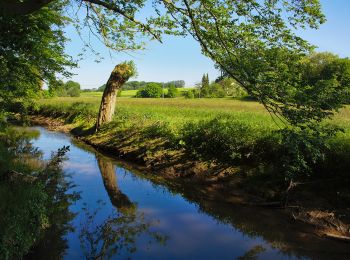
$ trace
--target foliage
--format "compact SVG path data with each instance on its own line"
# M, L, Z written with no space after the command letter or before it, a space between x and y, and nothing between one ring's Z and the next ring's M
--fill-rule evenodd
M0 29L1 33L0 38L0 109L11 110L12 103L24 103L37 96L41 89L42 81L50 81L55 79L56 73L60 73L65 76L71 75L65 69L74 65L69 56L64 53L64 45L66 41L62 29L67 20L63 15L64 2L54 2L34 13L26 16L11 16L5 13L0 12ZM23 107L28 106L24 104Z
M209 78L208 74L203 74L201 84L201 93L204 93L205 96L207 94L207 90L209 87L210 81L209 83Z
M136 97L147 98L158 98L162 96L163 92L162 85L159 83L148 83L145 87L137 91Z
M183 127L183 142L186 148L200 158L206 161L219 161L219 162L231 165L241 165L247 163L253 154L254 144L258 136L263 132L253 130L253 128L248 125L238 121L232 121L232 118L220 116L211 120L206 120L195 123L189 123Z
M26 254L35 246L39 246L43 241L53 249L58 250L56 253L58 258L62 257L66 244L62 237L67 234L70 227L68 223L72 218L73 215L69 212L68 207L74 200L78 198L76 194L70 194L66 192L71 188L71 184L65 180L60 165L68 148L64 148L53 154L51 160L47 162L43 162L40 157L41 153L31 145L30 141L32 134L18 132L7 128L6 130L0 133L0 143L1 163L0 176L1 180L0 185L1 202L0 205L1 218L0 223L3 227L0 232L0 253L1 259L8 259L21 258ZM46 236L51 236L48 240ZM53 234L58 237L52 237Z
M147 84L152 82L138 81L129 81L125 83L122 88L124 90L136 90L142 88L144 88L146 85Z
M201 97L214 98L222 98L226 96L225 90L223 89L222 85L221 85L217 83L212 83L206 87L201 89L200 93Z
M123 82L125 82L130 78L136 76L137 76L137 71L135 63L132 61L125 61L115 66L114 71L113 69L112 74L116 74Z
M168 87L168 91L166 95L165 96L165 97L170 98L174 98L178 96L179 94L179 92L176 86L174 85L169 85Z
M328 127L324 126L323 129L311 129L307 128L297 131L288 129L284 129L276 132L280 136L280 140L275 151L278 156L274 159L275 167L282 172L286 180L305 178L307 176L312 174L317 165L322 164L329 149L328 143L329 141L329 137L339 130L335 127Z
M174 80L176 81L171 81L164 83L164 87L167 88L169 88L171 86L175 86L175 88L181 88L185 87L185 81L183 80Z
M72 80L65 82L65 88L67 91L68 96L75 97L81 96L80 95L80 84L78 82L70 81Z
M137 90L145 87L147 84L152 83L160 84L164 85L164 88L167 88L174 85L176 88L180 88L184 87L185 83L186 82L182 80L179 80L175 81L170 81L165 83L157 82L136 81L129 81L124 84L122 88L124 90ZM99 91L103 91L105 86L103 84L99 89Z
M195 98L195 92L194 94L195 90L189 90L185 92L184 93L185 98L191 99Z
M316 123L332 114L333 110L338 104L331 104L326 108L316 106L305 93L306 88L300 80L302 71L301 60L312 48L308 43L296 35L291 28L306 27L317 28L319 24L325 21L318 0L292 1L262 1L234 2L226 0L205 2L181 0L171 2L160 0L152 5L155 14L148 17L142 17L141 22L135 18L144 5L145 1L117 2L86 0L81 3L79 8L87 11L80 16L76 16L71 21L81 33L85 27L94 35L99 35L101 40L109 47L116 50L134 50L143 48L143 38L151 38L161 41L161 34L183 35L187 33L192 35L201 45L203 53L209 56L221 69L245 88L249 95L257 98L271 113L284 117L287 122L296 126ZM20 8L12 8L7 4L3 4L2 9L9 12L32 13L36 10L34 1L33 8L19 12ZM205 89L209 83L208 77L205 76L203 87ZM305 100L297 100L303 94ZM62 21L62 16L56 18ZM43 7L39 4L37 8ZM19 2L18 7L23 3Z
M113 211L102 223L98 223L97 219L97 215L104 205L100 202L98 202L99 207L90 213L86 207L83 208L85 219L80 232L79 237L80 244L86 258L87 259L109 259L118 256L122 253L132 254L136 252L137 248L135 244L137 238L146 234L151 237L147 243L149 246L153 241L162 244L166 243L167 237L151 230L153 223L149 221L147 221L143 213L138 212L136 208L128 208L119 212Z
M225 92L226 96L231 96L235 98L242 98L247 96L247 93L241 85L237 83L237 81L232 78L228 77L225 77L215 82L221 85Z
M72 81L68 81L65 83L61 80L52 80L49 85L49 91L51 95L51 96L55 96L66 97L64 96L79 97L80 95L80 84L77 82Z
M350 59L346 58L340 58L335 54L324 52L326 53L314 53L304 58L302 64L304 73L302 75L302 79L306 87L305 91L311 99L309 102L318 102L318 104L313 104L314 106L318 105L322 109L339 109L342 104L349 102L350 92ZM298 99L304 99L301 95Z
M210 85L208 74L204 74L202 78L202 82L200 86L200 97L215 98L217 97L218 98L224 97L226 94L224 90L222 85L215 83L211 83Z
M204 161L213 161L221 165L233 165L256 167L261 171L267 171L274 174L274 178L284 182L293 178L300 179L312 177L320 177L321 173L328 176L338 174L347 169L349 162L350 147L349 143L350 129L347 119L349 112L349 108L342 110L342 117L338 117L327 125L322 125L323 129L315 129L305 128L298 131L289 128L279 129L272 119L257 102L246 102L230 99L198 99L194 100L182 99L130 99L120 99L114 121L106 131L121 136L132 133L133 145L144 147L142 143L159 138L170 147L174 149L179 149L179 145L185 151ZM39 113L64 119L73 118L75 123L83 124L94 119L98 108L98 97L92 102L91 97L84 101L82 97L74 99L58 98L55 105L51 99L49 104L43 104ZM332 136L340 126L346 127L346 132L340 135ZM86 104L72 105L78 100Z
M120 51L142 49L146 38L156 39L160 41L163 34L183 35L189 34L200 43L203 53L209 57L229 76L234 79L247 91L248 95L262 103L268 111L297 132L307 127L311 129L325 118L329 118L344 102L345 87L339 84L335 70L330 70L331 76L327 79L305 82L303 60L314 48L295 34L296 29L308 27L317 28L325 19L318 0L295 1L291 0L261 1L257 0L245 1L194 1L182 0L170 1L162 0L152 3L152 12L149 16L140 14L147 1L105 1L85 0L78 8L85 11L71 20L81 34L85 28L111 48ZM34 0L23 2L12 3L16 8L7 3L2 4L0 11L12 15L8 20L17 21L14 17L16 13L33 15L36 10L48 10ZM214 91L209 90L209 80L206 74L202 83L202 95L212 96L217 91L221 95L218 85L213 85ZM140 90L138 96L158 96L158 90L149 95L145 89ZM63 51L64 40L61 33L54 43L62 43L58 51ZM19 8L28 2L33 1L33 6L27 9ZM59 14L51 24L55 24L64 20ZM40 40L35 43L47 46L47 42ZM10 37L13 29L7 29ZM54 64L63 65L62 60ZM39 75L42 70L34 70ZM17 23L11 28L18 28ZM57 66L54 72L59 72Z
M106 86L106 84L104 84L100 86L97 90L97 91L102 92L105 90Z
M203 52L215 61L219 67L246 89L249 95L255 96L271 113L283 116L291 125L311 124L327 116L329 111L320 111L318 107L313 107L312 104L298 103L296 92L303 93L300 77L301 71L300 60L313 49L307 42L296 36L290 27L296 28L309 26L316 29L318 24L324 22L324 17L321 11L319 2L311 0L300 3L296 1L254 1L244 2L212 1L197 5L196 1L191 3L185 0L185 13L176 14L177 22L190 25L185 26L188 32L201 43ZM302 118L302 122L295 119Z

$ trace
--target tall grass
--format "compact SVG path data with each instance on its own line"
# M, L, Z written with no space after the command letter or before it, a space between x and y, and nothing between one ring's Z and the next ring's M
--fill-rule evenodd
M344 170L350 149L350 108L345 106L334 118L325 122L345 128L345 132L339 134L331 140L314 137L306 141L304 132L297 133L292 139L286 136L287 130L266 112L262 105L255 102L241 101L228 98L218 99L194 99L190 100L182 98L164 99L118 98L116 114L112 123L103 130L106 137L105 141L114 144L124 142L123 136L130 136L129 133L133 133L130 143L134 149L152 150L150 146L154 139L160 138L174 149L183 149L188 153L200 159L230 165L248 164L253 165L262 164L266 165L271 164L278 165L277 171L282 172L284 168L291 172L309 172L323 165L329 170L333 162L337 162ZM76 98L57 98L46 100L40 100L38 113L49 116L64 118L67 123L74 123L88 127L93 125L98 111L100 97L89 95ZM316 142L323 150L321 154L310 148ZM325 164L321 161L325 154L329 160ZM291 167L286 167L287 161Z

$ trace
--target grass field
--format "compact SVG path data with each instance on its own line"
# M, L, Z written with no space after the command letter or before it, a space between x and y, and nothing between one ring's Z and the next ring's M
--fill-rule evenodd
M117 147L126 153L134 153L131 158L141 158L145 161L165 161L180 151L186 154L207 162L213 161L223 165L248 165L260 170L260 166L264 167L265 171L273 171L280 173L284 180L299 173L315 172L335 172L343 173L350 165L350 107L346 106L333 118L325 122L344 128L344 133L340 132L334 137L323 139L309 135L306 142L303 133L295 135L291 138L283 134L289 131L273 131L281 129L286 126L274 119L258 102L236 100L232 98L209 99L161 98L156 99L121 97L117 98L116 112L113 122L104 126L101 130L94 134L92 130L95 124L101 98L101 93L84 93L79 97L62 97L39 100L37 114L62 119L76 130L78 134L93 133L87 138L98 146L102 144L110 149ZM316 141L321 152L310 149ZM269 168L273 164L273 170Z
M235 100L231 98L224 98L210 99L206 98L198 99L189 99L181 98L166 99L159 98L155 99L137 98L129 98L135 95L135 90L122 91L122 96L117 99L117 107L116 114L140 117L142 120L153 121L160 121L168 123L175 128L182 125L186 122L190 122L213 118L219 115L224 115L236 120L245 122L260 128L276 129L279 127L269 114L266 111L262 105L256 102ZM92 112L94 111L97 113L102 94L101 92L85 92L79 97L60 97L49 99L41 99L38 104L54 107L58 106L57 109L62 109L76 103L80 103L89 104ZM331 122L345 129L345 134L350 137L350 106L346 106L335 115Z

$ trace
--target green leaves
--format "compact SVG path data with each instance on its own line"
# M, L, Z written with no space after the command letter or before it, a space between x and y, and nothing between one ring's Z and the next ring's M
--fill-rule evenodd
M74 66L72 59L64 53L64 46L66 39L63 34L62 28L65 22L64 16L62 14L63 3L53 3L32 14L25 16L12 16L0 15L0 28L1 32L0 39L0 106L4 109L9 109L8 105L17 98L25 101L29 98L35 97L41 88L43 81L47 82L56 78L56 73L60 73L65 76L71 75L65 68Z

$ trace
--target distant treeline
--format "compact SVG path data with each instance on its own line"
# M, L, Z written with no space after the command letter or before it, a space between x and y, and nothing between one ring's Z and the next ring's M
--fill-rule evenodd
M173 81L170 81L165 83L161 82L156 82L136 81L131 81L127 82L122 86L122 90L137 90L147 87L145 86L151 83L162 85L162 87L167 88L173 86L177 88L183 88L185 85L185 81L183 80L177 80ZM103 84L103 85L96 89L92 89L91 91L104 91L106 84Z
M81 88L80 84L77 82L70 80L66 82L64 82L61 80L57 80L49 82L48 88L48 92L47 92L49 96L58 96L63 97L65 96L76 97L80 96Z

